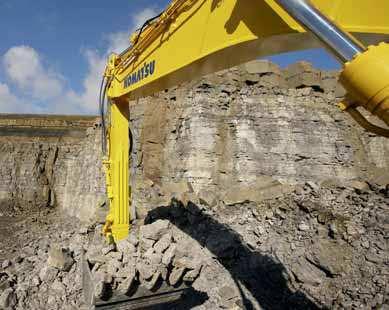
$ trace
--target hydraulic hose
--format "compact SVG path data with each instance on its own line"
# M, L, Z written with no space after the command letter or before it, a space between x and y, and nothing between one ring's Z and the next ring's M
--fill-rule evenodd
M101 140L102 151L103 155L106 155L107 151L107 131L105 118L106 114L105 108L106 104L106 92L111 80L106 78L104 76L101 82L99 94L99 109L101 121L101 136L102 142Z

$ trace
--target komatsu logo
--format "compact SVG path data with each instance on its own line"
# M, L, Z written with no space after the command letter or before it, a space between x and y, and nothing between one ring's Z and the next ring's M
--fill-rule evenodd
M137 83L142 80L154 74L155 70L155 60L152 61L144 64L139 70L132 73L127 76L124 81L124 88L126 88Z

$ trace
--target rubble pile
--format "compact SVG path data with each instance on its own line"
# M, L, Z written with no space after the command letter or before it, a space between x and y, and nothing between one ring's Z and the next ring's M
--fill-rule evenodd
M86 230L80 230L81 224L74 218L64 217L51 210L44 210L24 218L8 218L6 222L2 223L4 230L8 230L8 234L3 234L4 238L0 242L1 247L0 258L2 262L0 270L0 309L78 309L82 298L82 271L78 262L80 261L83 247L87 244Z
M133 297L142 289L157 293L161 287L191 287L176 305L167 309L385 309L389 307L388 260L389 203L388 140L365 132L335 107L345 92L336 82L337 72L322 72L303 62L282 70L268 61L256 61L224 71L141 100L130 106L133 147L131 157L132 227L128 238L115 244L107 244L101 234L106 211L103 207L105 199L98 125L83 129L75 136L63 135L62 130L55 137L40 129L47 136L19 136L26 130L0 129L0 309L89 309L83 295L83 268L86 259L93 281L92 294L96 300L109 300L117 292ZM45 116L38 120L44 125Z
M184 283L199 292L201 297L187 297L176 309L185 309L184 305L190 304L197 309L270 309L377 308L388 303L388 249L387 236L389 221L389 188L356 181L347 186L319 185L312 182L297 186L294 191L259 203L248 201L228 205L221 201L210 207L200 195L186 193L191 199L173 198L170 206L159 206L150 211L145 219L136 221L128 238L113 245L104 244L101 235L101 225L80 228L74 220L48 225L40 225L41 231L36 235L32 232L28 242L20 251L14 248L14 259L2 261L0 308L23 309L69 309L76 309L82 306L81 273L81 258L84 251L92 269L92 273L96 284L94 293L97 298L107 299L114 290L131 295L141 286L150 290L157 290L163 281L174 288Z

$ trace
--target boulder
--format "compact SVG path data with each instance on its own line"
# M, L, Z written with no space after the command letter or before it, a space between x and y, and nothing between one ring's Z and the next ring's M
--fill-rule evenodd
M302 258L295 263L291 266L291 270L292 272L295 276L297 280L298 281L308 285L315 286L317 286L321 284L326 276L325 273L313 265L311 264L306 260Z
M72 266L74 262L73 257L72 259L71 255L68 250L55 245L50 248L47 263L50 267L53 267L58 269L62 271L69 271Z
M310 230L310 228L309 224L305 223L306 222L301 222L298 226L298 230L305 232Z
M44 266L43 267L39 273L39 277L42 282L49 283L53 282L57 276L58 272L58 269L48 265Z
M310 254L306 256L309 261L320 268L320 269L325 271L329 276L333 277L338 276L347 271L350 265L349 262L352 258L351 251L350 247L346 243L339 241L340 242L335 242L325 239L320 239L312 246L310 250Z
M321 81L321 72L318 70L313 68L311 64L307 62L301 61L303 62L298 62L291 65L286 68L284 72L285 72L286 79L289 87L291 88L314 87L322 88Z
M150 239L156 241L169 230L169 221L165 220L158 220L148 225L141 226L140 231L140 238Z
M241 65L241 68L245 71L250 74L263 74L270 73L281 74L281 71L279 67L274 63L268 60L254 60Z
M212 191L207 190L203 190L198 194L200 203L207 206L214 207L216 204L217 206L217 195Z
M64 285L61 281L57 280L56 280L51 284L50 289L50 290L56 294L56 295L61 296L65 295L65 287Z
M165 252L162 257L162 262L165 266L169 266L172 262L174 257L175 257L176 253L176 246L175 244L171 244L170 246Z
M250 201L259 203L265 200L279 197L285 194L293 191L294 187L287 184L283 184L276 180L268 176L258 176L256 181L249 185L244 185L234 184L224 195L222 199L226 205L231 205L245 202L246 201Z
M151 278L157 270L157 266L156 265L152 265L145 261L141 260L137 262L136 267L136 268L139 272L140 278L147 280Z
M132 243L127 239L116 242L116 246L117 250L122 253L131 254L136 252L136 248L133 243Z
M358 192L365 192L370 190L369 184L363 181L355 180L354 180L349 183L349 186L353 188Z
M157 284L161 277L161 274L159 270L157 270L149 281L143 281L142 284L145 288L149 290L153 290L154 288Z
M337 71L322 71L321 74L322 82L321 80L321 85L323 89L326 93L334 92L336 89L338 84L339 84L338 80L339 72Z
M107 260L106 259L102 253L102 249L101 245L94 245L92 244L88 249L86 255L86 257L90 263L94 264L99 263L103 263Z
M168 233L163 235L160 239L160 240L155 243L153 247L154 247L155 252L161 254L167 249L168 249L172 242L172 236L170 232Z
M11 264L11 261L9 260L5 260L1 263L3 264L1 265L3 269L4 269L8 268Z
M138 276L137 270L136 270L135 266L131 265L128 266L122 269L120 269L116 275L118 277L124 278L124 279L119 285L118 289L124 294L128 294L135 286Z
M183 267L175 267L172 271L169 276L169 281L170 285L174 286L175 285L181 280L185 271L185 268Z
M0 298L0 309L11 309L15 306L17 302L16 298L16 294L14 292L13 288L8 288L1 293Z

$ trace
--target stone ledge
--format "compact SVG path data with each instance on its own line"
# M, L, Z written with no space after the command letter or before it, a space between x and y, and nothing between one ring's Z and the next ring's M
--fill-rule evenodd
M0 136L28 136L30 137L37 136L49 137L68 136L81 138L86 136L86 129L99 126L99 118L96 116L68 115L62 115L18 114L0 114Z

